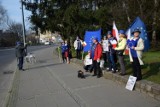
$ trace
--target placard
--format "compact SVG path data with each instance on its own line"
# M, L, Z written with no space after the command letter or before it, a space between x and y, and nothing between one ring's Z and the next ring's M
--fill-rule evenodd
M126 89L130 90L131 91L132 91L136 82L137 77L131 76L130 75L128 81L126 85Z
M86 59L85 61L85 65L92 65L92 59Z

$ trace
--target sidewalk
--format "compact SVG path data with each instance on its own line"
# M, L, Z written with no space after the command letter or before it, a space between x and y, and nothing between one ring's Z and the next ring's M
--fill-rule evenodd
M38 51L35 52L37 60L37 63L35 64L26 65L25 68L29 68L27 70L19 72L20 73L18 94L15 98L15 106L18 107L160 107L160 102L157 101L141 93L134 91L129 91L125 89L125 87L118 85L115 83L109 80L104 79L103 77L101 78L92 77L90 73L86 73L86 79L81 79L77 78L77 71L82 68L76 65L70 64L66 64L60 63L58 57L55 55L53 55L53 48L46 48L46 49Z
M11 63L6 66L6 68L0 69L1 70L0 75L0 107L5 107L11 91L12 91L12 86L15 74L16 68L16 60L13 60Z

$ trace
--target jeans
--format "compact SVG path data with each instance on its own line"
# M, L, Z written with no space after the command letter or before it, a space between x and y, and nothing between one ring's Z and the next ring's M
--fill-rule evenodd
M23 69L23 64L24 58L23 57L19 57L18 60L18 66L19 70Z
M116 65L115 58L116 60L115 56L116 58L115 54L109 53L109 58L108 56L109 64L109 70L112 70L112 67L115 73L116 71Z

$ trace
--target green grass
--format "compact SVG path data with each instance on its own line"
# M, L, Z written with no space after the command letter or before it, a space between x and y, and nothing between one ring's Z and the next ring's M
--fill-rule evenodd
M143 54L143 58L142 58L144 62L144 65L140 67L142 67L143 80L144 79L160 84L160 51L148 51L150 52L146 52ZM127 62L126 65L127 74L132 74L132 68L130 63L128 63L129 61L128 55L127 57L126 55L125 62Z
M143 79L154 82L155 83L156 83L160 84L160 51L154 50L155 51L151 50L153 51L145 52L144 51L143 56L142 60L144 61L144 65L142 67L141 65L142 71ZM129 60L129 56L125 56L125 62L127 74L130 75L132 74L132 68L131 64ZM76 55L76 53L73 47L71 48L72 54L72 56L75 57ZM84 53L84 57L86 54L87 53Z

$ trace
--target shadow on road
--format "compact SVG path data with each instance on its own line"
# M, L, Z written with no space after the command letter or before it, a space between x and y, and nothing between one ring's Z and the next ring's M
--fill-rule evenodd
M29 68L25 69L27 70L36 69L38 69L46 67L54 66L64 64L62 63L57 63L55 64L50 64L46 65L36 66Z

